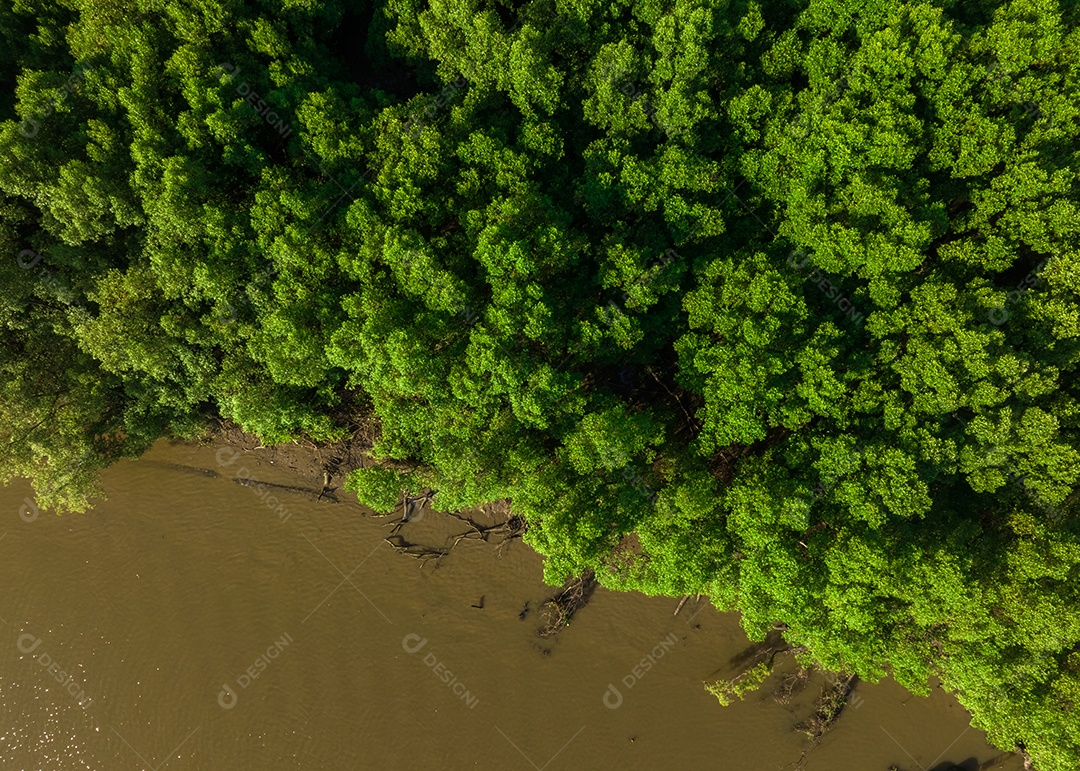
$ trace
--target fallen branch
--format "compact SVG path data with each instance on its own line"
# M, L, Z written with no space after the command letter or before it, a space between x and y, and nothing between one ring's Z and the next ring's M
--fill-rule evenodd
M333 494L333 490L328 492L325 488L319 493L309 488L263 481L241 477L233 480L237 484L248 487L257 488L270 488L302 496L318 502L324 500L333 503L343 502Z
M782 678L773 692L773 698L778 704L787 705L794 695L802 691L809 681L809 677L812 670L798 666L795 672L787 674Z
M594 572L587 569L580 575L567 580L560 591L544 604L545 614L545 623L537 632L542 639L554 636L569 624L574 614L587 604L597 585Z
M418 511L422 510L424 506L430 504L434 497L435 491L428 490L420 495L406 495L402 503L402 515L400 520L394 524L391 535L396 534L401 527L411 521Z
M838 675L836 681L824 687L816 704L814 714L808 719L795 726L796 730L803 732L811 739L811 744L803 753L796 765L797 770L803 769L806 758L818 744L823 736L832 726L840 716L850 695L858 681L857 675L852 674Z
M420 560L421 568L430 561L434 561L437 568L440 560L447 555L450 551L410 542L396 534L392 534L384 539L397 553Z
M672 616L677 616L689 598L689 595L685 595L679 603Z
M722 707L744 698L746 694L760 687L772 673L777 655L785 654L798 654L805 650L804 646L793 647L783 639L781 628L774 627L767 635L764 641L752 645L729 661L729 666L737 667L739 671L734 677L708 681L704 681L705 690L717 698Z

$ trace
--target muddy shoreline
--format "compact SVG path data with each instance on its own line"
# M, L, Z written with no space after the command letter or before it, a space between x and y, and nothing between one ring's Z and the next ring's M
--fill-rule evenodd
M480 540L501 550L524 534L525 522L512 514L509 501L496 501L465 512L441 512L431 507L432 497L423 495L407 496L393 512L374 512L360 505L343 487L350 471L376 463L367 453L373 444L374 432L370 427L360 428L352 436L333 444L317 444L306 439L268 447L235 425L222 422L197 440L172 439L169 444L217 448L218 460L226 448L252 457L256 465L264 464L286 471L301 484L286 484L242 476L232 478L234 482L261 490L269 489L283 496L295 495L323 503L354 507L365 517L388 518L390 530L385 540L399 555L418 559L421 569L430 564L433 570L463 541ZM786 706L793 717L791 732L804 734L809 741L801 757L792 764L797 769L804 768L809 756L827 734L835 728L850 705L858 707L862 699L857 693L858 678L851 674L824 672L798 663L789 655L790 665L769 673L780 684L762 687L757 698ZM553 587L547 600L532 607L526 600L517 618L524 622L530 615L541 623L536 630L539 653L550 656L558 635L567 628L574 614L586 606L598 584L591 574L571 578L560 588ZM742 653L732 658L713 675L737 680L766 658L771 666L778 655L804 652L789 646L777 628L764 643L749 643ZM451 528L442 543L411 538L407 526L422 519L425 511L435 511ZM218 470L178 466L172 470L206 476L223 476ZM815 675L823 681L815 697L809 688L805 699L796 698ZM1023 753L1004 753L1024 758L1024 768L1035 771ZM676 616L691 597L683 597L673 611ZM471 608L484 610L483 594ZM708 691L709 679L702 680ZM889 770L903 771L902 765Z

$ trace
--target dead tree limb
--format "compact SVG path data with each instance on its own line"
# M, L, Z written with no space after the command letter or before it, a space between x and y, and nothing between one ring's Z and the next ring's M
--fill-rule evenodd
M466 524L469 529L462 533L449 537L453 539L453 543L450 547L451 551L462 540L472 539L492 543L492 538L498 536L500 540L494 541L500 548L500 557L502 547L510 540L521 537L527 528L527 524L523 517L513 515L504 521L488 525L476 521L469 517L453 512L447 512L447 515Z
M803 753L796 765L797 770L803 769L807 755L819 744L824 734L828 731L840 716L858 680L855 674L837 675L835 681L827 683L815 705L815 710L811 717L797 725L796 729L806 734L811 740L811 744Z
M435 491L428 489L423 492L419 495L406 495L402 502L402 515L399 521L394 524L390 535L396 534L402 526L413 520L420 511L427 505L431 503L435 495Z
M574 614L588 603L597 585L594 572L588 568L581 575L568 579L559 592L544 604L545 614L545 623L537 632L542 639L554 636L569 624Z
M401 554L417 559L421 562L421 568L432 560L437 568L441 559L447 555L450 551L411 542L396 534L392 534L384 539L394 550Z
M780 681L773 692L773 699L778 703L784 705L789 704L793 696L802 691L809 681L809 677L812 670L798 665L796 671L785 675Z

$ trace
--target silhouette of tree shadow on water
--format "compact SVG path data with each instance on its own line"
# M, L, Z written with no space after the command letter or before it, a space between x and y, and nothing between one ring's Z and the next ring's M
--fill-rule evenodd
M928 771L978 771L989 766L984 765L980 766L976 758L968 758L960 763L946 762L936 765Z

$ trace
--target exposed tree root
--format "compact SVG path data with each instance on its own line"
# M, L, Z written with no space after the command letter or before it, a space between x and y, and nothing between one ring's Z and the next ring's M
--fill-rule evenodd
M428 490L421 494L406 496L402 504L402 514L400 519L394 523L391 532L384 540L399 553L421 560L421 568L430 561L437 567L442 558L450 554L459 543L465 540L477 540L496 544L499 556L507 543L521 537L527 529L527 523L523 517L510 514L505 520L491 524L484 524L470 517L447 511L443 514L464 523L469 527L464 532L448 537L442 548L408 541L399 532L404 525L418 518L424 507L430 504L436 491Z
M452 536L453 542L450 547L450 551L463 540L472 539L492 543L492 538L499 538L493 542L497 544L498 552L500 557L505 545L512 540L523 536L527 528L527 523L523 517L516 515L512 515L504 521L488 525L480 523L470 517L451 512L446 514L468 525L469 529L458 535Z

